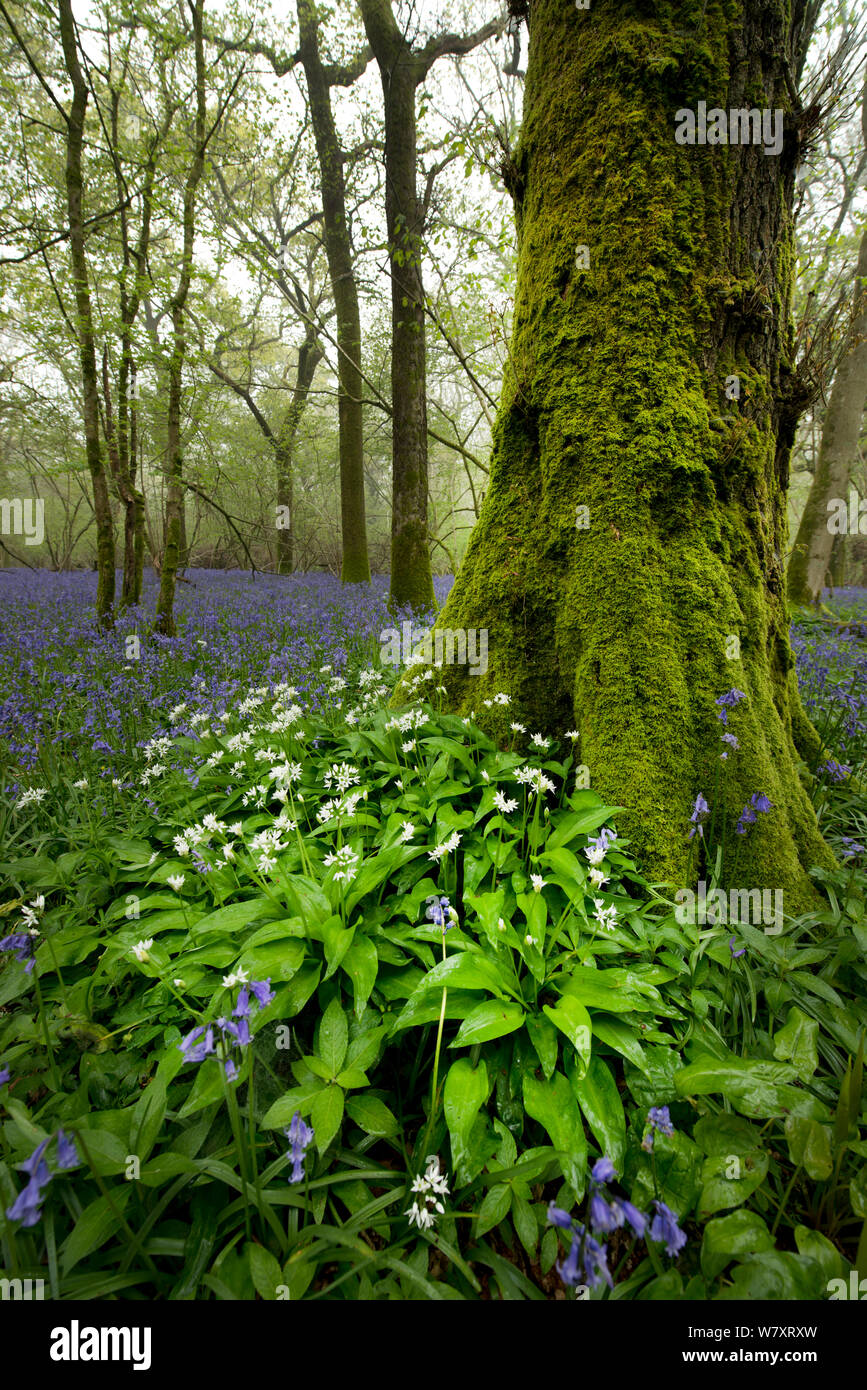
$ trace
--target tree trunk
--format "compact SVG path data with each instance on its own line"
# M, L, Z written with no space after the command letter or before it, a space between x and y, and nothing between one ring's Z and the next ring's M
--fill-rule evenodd
M393 606L435 607L428 530L428 480L425 312L421 257L422 213L417 193L417 159L416 88L425 73L394 20L390 0L360 0L367 35L380 71L385 114L386 217L391 281L392 321L391 372L393 413L392 426L392 499L390 600Z
M577 754L606 803L625 808L616 820L648 878L684 885L690 862L687 819L698 792L714 805L728 844L724 881L784 889L787 914L815 897L806 868L833 863L798 775L794 736L817 744L795 690L784 581L788 460L798 413L790 398L792 207L798 136L787 116L782 152L767 155L761 146L679 144L674 133L680 108L788 107L782 55L794 53L785 10L752 0L693 0L676 8L631 0L596 0L587 12L557 0L532 0L523 133L509 181L516 200L520 250L513 341L494 438L489 486L466 558L438 626L488 630L488 674L443 668L453 707L480 711L482 699L502 690L513 696L500 733L515 719L552 735L578 730ZM741 747L722 763L717 698L735 686L748 697L727 715ZM742 836L734 834L740 810L759 791L775 806Z
M847 530L849 509L848 488L850 472L858 456L858 442L867 394L867 234L865 230L860 243L851 319L842 356L836 372L825 416L816 470L799 527L788 570L788 591L790 600L797 605L817 602L825 585L832 580L832 555L836 548L838 564L843 561L844 535L839 529L841 508L845 510ZM832 500L840 503L842 507L828 509Z
M83 399L83 422L87 462L92 484L97 541L97 586L96 609L99 620L108 625L111 621L115 591L115 554L114 531L108 485L101 452L97 367L84 231L82 152L88 89L78 60L76 28L70 0L59 0L59 24L65 67L72 86L73 97L66 121L66 156L65 171L70 251L75 292L76 324L81 368Z
M324 241L337 317L339 442L341 486L342 582L370 582L367 537L363 461L363 421L361 360L362 340L357 286L346 205L342 153L331 108L329 75L322 63L319 48L319 20L313 0L296 0L300 32L300 55L305 74L319 165L323 209Z
M167 412L167 465L168 475L165 516L165 543L155 621L155 630L169 636L175 634L174 603L177 573L182 561L182 522L184 491L182 481L181 403L183 366L186 352L185 306L192 277L195 228L196 192L204 169L206 104L205 99L205 69L203 35L203 18L204 0L195 0L193 7L193 32L196 78L196 106L194 150L184 190L183 221L183 247L179 280L171 305L173 340L169 369L169 390Z

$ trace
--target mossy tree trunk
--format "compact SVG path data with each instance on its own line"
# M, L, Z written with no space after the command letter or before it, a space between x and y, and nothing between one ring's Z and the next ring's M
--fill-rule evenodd
M789 319L793 256L791 213L799 134L787 115L782 153L768 156L761 146L678 144L675 115L681 108L789 108L783 62L799 70L806 7L749 0L683 0L682 4L597 0L584 12L560 0L532 0L523 133L508 180L516 201L520 253L513 340L493 445L490 483L465 562L438 625L445 628L488 628L489 666L484 678L457 667L444 669L453 706L480 711L482 699L501 689L514 698L506 718L552 734L578 730L578 759L607 803L625 808L618 820L647 875L683 885L689 864L688 815L699 791L712 801L740 857L730 855L723 876L738 886L783 888L787 912L813 897L807 867L833 863L798 775L795 737L817 749L795 689L783 570L789 456L798 414ZM735 686L748 696L728 717L741 748L722 764L716 698ZM743 838L732 833L741 809L755 791L775 804Z
M88 87L79 62L76 26L70 0L59 0L59 27L65 66L72 88L72 101L68 112L64 114L66 130L65 182L69 225L69 243L75 295L76 325L82 381L83 423L87 464L91 479L97 540L97 615L103 623L111 623L115 593L115 542L108 483L103 462L100 436L98 372L86 253L83 202L83 178L82 155Z

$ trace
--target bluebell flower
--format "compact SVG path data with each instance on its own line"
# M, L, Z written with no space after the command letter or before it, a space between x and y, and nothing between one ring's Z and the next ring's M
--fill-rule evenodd
M745 954L747 948L745 947L738 950L734 950L736 939L733 935L729 940L729 946L730 952L733 958L738 958L744 954Z
M306 1152L315 1137L314 1130L303 1121L300 1111L296 1111L293 1116L289 1127L285 1132L291 1148L286 1156L292 1159L293 1169L288 1181L294 1183L302 1181L304 1176L303 1164Z
M650 1239L665 1244L667 1254L672 1257L676 1256L687 1242L687 1236L678 1225L678 1217L662 1202L657 1199L654 1203L657 1214L653 1219L650 1231Z
M648 1129L642 1140L641 1148L648 1152L653 1152L654 1133L658 1132L664 1135L672 1135L675 1131L671 1120L668 1106L650 1107L647 1118Z
M552 1200L548 1206L547 1217L547 1221L551 1224L564 1229L569 1229L572 1225L572 1219L571 1215L561 1208L557 1207Z
M204 1025L192 1029L190 1033L177 1045L184 1054L185 1062L200 1063L205 1057L215 1052L213 1025L208 1025L206 1029Z
M450 917L451 904L447 896L429 897L427 903L426 918L445 931L449 930L452 924Z
M617 1210L614 1204L610 1206L598 1192L594 1192L590 1199L589 1210L589 1222L592 1229L608 1233L623 1225L623 1213Z
M11 1069L6 1065L5 1067L0 1068L0 1086L6 1085L11 1078Z
M574 1235L566 1260L557 1263L557 1270L564 1283L569 1287L573 1287L579 1283L578 1263L580 1251L580 1241L577 1235Z
M57 1163L58 1169L64 1170L73 1168L81 1163L73 1138L65 1134L62 1128L57 1133Z
M737 834L742 835L746 833L747 826L755 823L757 819L757 813L765 814L773 810L773 803L762 793L757 792L752 794L750 801L741 811L736 829Z
M24 1227L31 1227L37 1224L41 1215L41 1205L44 1199L40 1185L34 1178L22 1189L12 1206L6 1209L6 1216L11 1221L20 1221Z
M728 760L730 750L738 751L739 747L739 742L735 735L728 732L722 733L722 742L727 745L720 754L721 760Z
M747 698L745 693L735 688L716 698L715 703L718 707L717 716L720 721L726 726L728 721L727 709L735 706L742 700Z
M0 950L11 950L19 962L25 963L25 973L32 973L35 966L34 949L34 938L27 932L9 934L0 941Z
M245 985L239 992L237 1001L233 1010L233 1016L237 1018L248 1018L251 1012L249 1000L249 991Z
M272 1002L275 997L275 993L270 987L270 977L263 981L250 981L250 989L262 1009Z
M841 843L843 847L840 856L843 860L865 853L865 846L856 841L853 837L845 836L841 838Z
M44 1153L50 1141L50 1136L40 1142L29 1157L20 1167L30 1178L41 1186L47 1184L51 1179L51 1175L44 1158Z
M615 1198L612 1202L612 1207L622 1214L623 1219L630 1225L636 1237L640 1238L644 1235L647 1223L647 1217L628 1200L621 1198ZM619 1220L618 1225L623 1225L623 1220Z
M700 792L696 798L695 803L690 818L691 827L689 834L689 839L692 840L697 833L703 839L703 821L709 813L710 808L706 800Z
M611 1160L607 1156L603 1156L596 1161L591 1172L591 1176L594 1182L601 1183L608 1182L614 1179L617 1175L616 1170Z
M828 758L818 769L819 773L827 773L830 779L836 782L842 782L849 776L852 770L851 765L844 765L833 759Z

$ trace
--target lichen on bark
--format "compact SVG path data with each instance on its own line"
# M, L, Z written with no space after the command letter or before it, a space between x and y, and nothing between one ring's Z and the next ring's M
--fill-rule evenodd
M683 884L688 862L687 817L698 791L711 799L721 750L716 698L734 686L748 695L729 718L741 747L727 760L720 807L740 854L728 862L739 886L781 887L788 914L814 899L807 867L833 864L799 777L792 724L804 742L806 719L794 685L783 569L791 421L785 394L790 363L791 217L796 135L788 115L782 154L768 157L760 147L684 146L674 142L675 112L695 105L788 108L781 56L790 45L790 9L734 0L649 5L601 0L582 13L556 0L533 0L523 133L515 162L519 256L513 339L493 443L489 489L465 561L438 624L445 628L488 628L489 666L484 678L454 666L443 671L451 704L465 712L501 689L513 697L507 717L551 734L579 730L579 757L607 802L624 807L619 822L649 876ZM776 807L737 842L732 830L742 807L757 790ZM589 527L575 526L580 505L589 508Z

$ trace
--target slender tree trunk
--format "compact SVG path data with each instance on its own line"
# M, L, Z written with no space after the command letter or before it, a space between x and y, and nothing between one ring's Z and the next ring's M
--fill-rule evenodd
M383 92L385 120L386 213L391 283L392 321L391 374L393 412L392 438L391 604L419 608L435 608L428 530L428 471L424 289L421 264L423 219L417 192L417 147L416 88L425 73L395 21L389 0L360 0L367 35L379 68Z
M817 603L825 586L832 578L832 555L836 549L838 566L843 561L844 533L840 533L841 507L829 507L830 503L839 502L845 510L848 531L848 487L851 470L858 456L858 442L867 394L867 234L866 230L860 243L851 319L843 354L836 372L825 416L816 470L799 527L788 570L788 591L790 600L796 604Z
M791 221L798 134L787 116L782 152L768 155L761 146L681 144L674 138L680 109L789 108L783 55L794 65L788 6L767 6L760 0L690 0L676 8L631 0L596 0L587 12L558 0L532 0L523 133L509 181L515 197L520 236L513 344L494 439L489 486L466 558L439 623L442 628L488 629L488 673L444 667L452 705L467 710L501 690L513 697L500 731L507 738L510 719L555 736L577 731L577 758L608 805L626 808L616 817L647 877L681 885L701 867L687 842L688 816L699 792L714 805L717 837L728 839L723 877L729 884L783 889L786 914L815 899L806 869L833 863L798 775L794 738L817 745L795 690L783 569L789 455L798 414L790 359ZM717 699L734 687L747 695L727 716L740 747L722 762ZM759 791L774 807L740 836L734 832L741 810Z
M103 463L100 439L98 376L84 232L82 153L88 90L78 59L76 28L70 0L59 0L59 24L65 67L72 86L73 97L66 121L66 157L65 170L70 252L75 292L76 324L82 377L83 421L87 462L92 484L97 541L97 586L96 611L102 623L111 623L115 591L115 542L108 483Z
M167 413L167 476L165 544L155 622L156 630L167 635L175 635L174 602L177 572L182 562L182 523L183 505L181 419L182 375L186 349L185 308L192 277L195 230L196 192L204 170L206 104L203 23L204 0L195 0L192 5L196 82L196 105L194 150L184 190L183 221L183 246L180 277L171 304L173 344L169 367L169 389Z
M346 205L343 156L331 108L329 75L322 63L319 48L319 21L314 0L296 0L300 32L300 55L305 74L320 172L325 247L337 316L339 441L341 485L342 577L343 582L370 582L367 538L363 462L363 421L361 359L362 339L357 285Z

